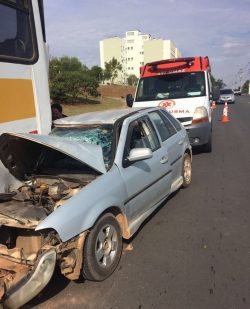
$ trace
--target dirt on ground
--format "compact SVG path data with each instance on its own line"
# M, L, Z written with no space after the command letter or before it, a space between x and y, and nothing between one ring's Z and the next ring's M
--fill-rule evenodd
M101 96L112 97L126 97L127 94L131 94L134 95L136 87L127 85L100 85L98 89L99 93L100 91Z

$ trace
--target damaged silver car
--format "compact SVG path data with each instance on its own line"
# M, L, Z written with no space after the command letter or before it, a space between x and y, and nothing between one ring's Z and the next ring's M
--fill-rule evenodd
M182 186L187 187L191 182L192 173L191 168L192 153L187 134L183 126L162 108L136 109L128 109L91 113L59 119L55 123L55 127L49 136L11 133L2 134L0 138L0 157L3 164L14 177L15 181L7 191L0 194L0 303L9 308L18 308L38 294L47 284L51 278L57 262L63 275L72 280L82 277L89 280L102 281L112 274L119 262L123 246L122 239L129 239L138 229L141 224L162 202L165 198Z

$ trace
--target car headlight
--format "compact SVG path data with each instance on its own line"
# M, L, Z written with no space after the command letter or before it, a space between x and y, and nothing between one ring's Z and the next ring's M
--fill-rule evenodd
M205 122L209 121L207 109L203 106L196 108L194 113L193 116L192 124L196 124L198 123Z

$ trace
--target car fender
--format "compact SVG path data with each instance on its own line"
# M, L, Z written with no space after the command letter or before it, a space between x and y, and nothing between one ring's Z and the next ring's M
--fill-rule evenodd
M69 199L46 218L36 227L36 232L45 229L53 229L57 231L62 241L66 241L86 230L91 228L102 213L109 208L115 206L119 208L123 212L124 202L127 198L127 195L124 184L119 171L115 164L107 173L100 176L81 190L75 195Z

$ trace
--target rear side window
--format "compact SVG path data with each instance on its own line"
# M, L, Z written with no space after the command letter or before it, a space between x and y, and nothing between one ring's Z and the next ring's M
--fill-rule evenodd
M25 0L19 0L5 1L3 2L0 0L0 57L2 61L11 62L23 63L30 62L35 62L36 57L38 56L37 49L36 38L34 28L33 16L31 6L31 1Z
M162 115L158 112L154 111L156 112L151 112L149 113L149 117L156 127L158 131L162 141L164 141L166 140L174 134L176 133L176 132L171 124L166 124L166 119L164 119L163 115Z
M179 131L183 128L182 127L179 121L174 117L165 111L163 110L160 111L164 114L164 115L173 125L177 131Z

